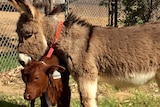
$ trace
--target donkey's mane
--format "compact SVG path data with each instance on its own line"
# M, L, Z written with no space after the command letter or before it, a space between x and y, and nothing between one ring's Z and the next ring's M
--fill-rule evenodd
M41 9L47 6L48 6L47 3L42 2L38 1L39 2L33 3L33 7L34 6L39 9Z
M85 21L87 20L84 20L79 17L78 17L72 13L70 13L66 19L64 23L65 26L68 27L72 26L73 24L77 24L81 26L92 27L92 24L91 24L87 22Z

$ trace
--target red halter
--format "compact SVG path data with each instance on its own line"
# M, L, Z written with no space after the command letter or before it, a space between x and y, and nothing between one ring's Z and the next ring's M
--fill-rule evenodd
M60 36L61 31L63 26L63 21L60 21L58 27L55 37L53 40L53 43L49 50L47 54L47 57L50 58L54 50L55 45L57 42Z

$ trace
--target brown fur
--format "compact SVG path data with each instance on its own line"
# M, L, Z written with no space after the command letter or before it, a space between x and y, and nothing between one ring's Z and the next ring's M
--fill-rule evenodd
M43 56L42 61L32 61L28 64L23 67L25 68L21 70L23 80L26 85L25 93L24 94L24 98L28 100L34 101L37 97L45 97L44 94L48 93L47 94L52 105L57 105L55 104L60 103L60 99L62 92L63 86L61 78L57 79L53 79L53 72L56 70L63 72L65 68L60 66L59 65L59 61L57 57L53 55L52 56L51 58L44 57ZM43 105L43 107L47 107L45 106ZM43 60L43 64L42 62ZM42 98L44 99L46 98Z
M154 22L136 26L120 28L106 28L97 26L93 26L78 18L71 14L66 20L62 29L60 37L56 45L55 50L58 56L62 57L66 62L71 74L77 82L81 100L81 105L85 107L97 107L96 101L97 83L98 79L98 75L104 78L107 82L115 85L120 87L133 86L137 86L142 85L146 83L153 78L155 78L158 85L160 86L160 71L159 73L160 65L160 22ZM26 54L34 59L39 60L44 54L48 49L48 47L46 49L44 41L41 44L40 40L45 37L49 47L50 46L54 37L56 29L57 29L58 21L47 17L41 18L43 17L39 16L29 15L35 17L28 17L27 16L28 20L23 20L22 14L20 18L19 23L17 27L17 32L20 37L23 38L27 35L26 31L33 34L28 39L24 39L25 42L20 42L19 52ZM38 38L33 41L34 33L32 33L34 28L33 26L37 26L44 30L36 29ZM35 11L35 8L26 8L32 10L30 11ZM33 48L30 46L36 44ZM29 32L28 28L32 28ZM40 48L43 50L36 50ZM31 53L30 50L34 50ZM29 13L24 13L26 15ZM22 33L24 35L19 35ZM33 22L34 24L31 26Z

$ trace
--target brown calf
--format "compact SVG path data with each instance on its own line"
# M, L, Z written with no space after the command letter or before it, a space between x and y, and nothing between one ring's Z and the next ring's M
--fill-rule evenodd
M59 65L59 61L57 57L54 55L53 54L51 58L43 57L41 61L30 61L25 67L24 65L24 69L21 70L22 76L22 78L26 86L24 94L24 98L28 100L31 100L31 107L34 107L34 102L37 97L40 97L41 99L41 107L45 107L48 105L53 105L53 106L60 102L60 98L62 93L63 88L63 84L61 79L61 75L58 71L62 72L66 69L65 68ZM50 103L48 101L49 99Z

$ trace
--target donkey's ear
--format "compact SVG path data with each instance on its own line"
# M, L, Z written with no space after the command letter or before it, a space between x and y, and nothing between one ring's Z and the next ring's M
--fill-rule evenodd
M55 15L65 11L65 5L63 4L58 4L60 5L55 5L53 9L48 15Z
M15 7L20 13L25 13L28 17L29 18L36 18L39 13L33 5L25 0L9 0Z
M13 5L17 10L18 11L21 13L22 13L22 11L20 7L15 0L7 0L13 4Z

